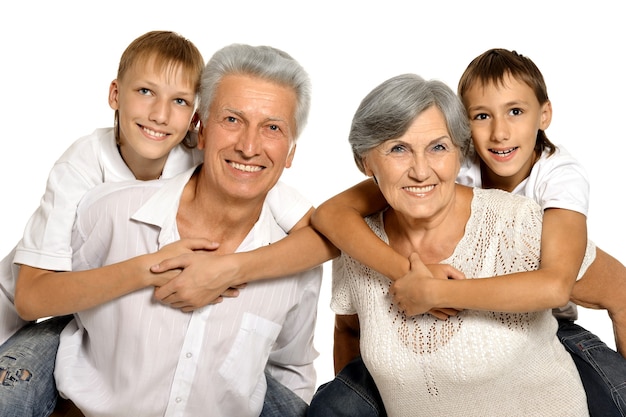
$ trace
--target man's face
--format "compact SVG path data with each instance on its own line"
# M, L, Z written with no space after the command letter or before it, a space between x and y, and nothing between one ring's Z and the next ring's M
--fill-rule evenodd
M204 168L208 182L213 182L214 189L222 192L224 196L244 200L264 198L268 191L275 185L282 173L283 169L291 166L295 149L294 139L295 125L296 92L291 88L248 75L227 75L221 80L209 109L209 118L202 123L199 135L199 147L204 150Z

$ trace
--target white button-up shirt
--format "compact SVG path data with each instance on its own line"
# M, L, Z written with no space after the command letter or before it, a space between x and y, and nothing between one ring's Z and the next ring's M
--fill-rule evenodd
M315 385L313 337L321 278L321 266L301 274L250 284L235 298L187 314L153 300L153 288L143 289L97 307L76 314L76 319L62 332L55 373L58 389L63 396L71 399L88 417L93 416L259 416L266 392L264 370L268 370L281 382L307 401L311 398ZM176 223L176 214L181 193L193 170L170 180L103 185L88 195L79 208L73 236L74 270L94 268L158 250L162 246L179 239ZM257 222L237 250L248 251L281 239L286 235L270 214L265 206Z

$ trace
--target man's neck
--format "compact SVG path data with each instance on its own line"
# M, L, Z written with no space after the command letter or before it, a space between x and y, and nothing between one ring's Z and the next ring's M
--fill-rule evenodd
M211 241L220 243L220 247L215 252L220 253L233 253L250 231L259 218L263 204L262 200L258 202L242 201L225 198L217 192L211 192L207 185L198 183L199 174L195 173L185 187L180 202L177 214L177 226L181 238L205 238Z

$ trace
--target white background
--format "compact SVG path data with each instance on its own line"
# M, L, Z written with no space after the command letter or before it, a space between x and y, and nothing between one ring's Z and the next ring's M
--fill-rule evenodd
M107 105L108 85L115 76L120 55L130 41L148 30L174 30L193 40L207 60L216 49L234 42L271 45L285 50L301 62L311 75L314 89L312 110L309 124L300 138L293 167L285 172L284 180L300 189L315 205L364 178L354 165L346 138L352 116L363 96L384 79L409 71L447 82L455 91L458 78L472 58L493 46L513 49L533 59L545 76L554 110L553 122L547 133L552 142L566 146L587 167L592 186L588 234L600 247L625 262L626 250L621 243L626 222L622 216L623 186L621 180L626 149L623 120L626 95L624 53L626 31L618 2L608 0L560 2L529 0L521 2L417 1L259 1L206 1L118 0L83 2L38 0L34 1L6 1L0 6L1 74L0 124L2 133L0 168L2 203L2 235L0 250L3 257L20 238L24 225L42 195L49 169L60 155L76 138L113 123L113 113ZM327 267L320 302L316 345L321 354L317 362L319 384L332 377L332 314L329 309L330 277ZM580 323L599 334L608 345L614 346L610 321L605 312L582 310Z

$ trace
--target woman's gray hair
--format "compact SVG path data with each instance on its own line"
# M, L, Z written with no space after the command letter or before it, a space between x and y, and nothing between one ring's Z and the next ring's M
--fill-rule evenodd
M296 94L297 102L295 113L296 125L294 135L294 140L298 138L305 126L308 118L311 99L311 84L309 76L300 64L286 52L269 46L254 46L243 44L232 44L217 51L208 62L202 74L200 90L200 100L198 108L198 113L202 121L208 120L210 106L218 86L223 77L230 75L247 75L261 78L268 81L293 88Z
M471 134L469 122L466 112L462 103L453 91L443 82L436 80L426 80L415 74L404 74L389 79L378 86L363 99L353 118L349 136L349 140L357 166L364 173L363 157L369 151L385 141L398 138L404 135L416 117L434 105L442 112L453 143L459 150L460 158L464 158L468 154L471 143Z

